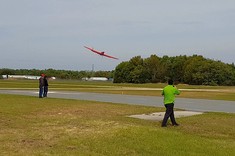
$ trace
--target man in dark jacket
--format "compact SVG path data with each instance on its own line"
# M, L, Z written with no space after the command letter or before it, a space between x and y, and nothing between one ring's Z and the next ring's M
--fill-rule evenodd
M44 90L43 97L47 97L48 89L48 80L46 74L44 77Z
M41 77L39 79L39 98L43 98L44 82L44 78L45 74L41 74Z

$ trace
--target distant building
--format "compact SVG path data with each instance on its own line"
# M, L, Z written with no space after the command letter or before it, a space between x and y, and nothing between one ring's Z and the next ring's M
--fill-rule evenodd
M25 79L36 80L40 78L40 76L25 75L2 75L2 78L5 79ZM52 80L53 78L53 80L57 78L53 77L51 77Z
M2 78L5 79L33 79L33 80L41 78L39 77L41 76L37 76L25 75L2 75Z
M52 77L49 79L55 80L56 78L57 77Z
M82 80L87 81L108 81L108 78L104 77L91 77L89 78L85 77L87 78L82 78Z

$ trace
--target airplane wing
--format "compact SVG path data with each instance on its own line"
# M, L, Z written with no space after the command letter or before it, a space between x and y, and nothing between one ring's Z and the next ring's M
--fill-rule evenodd
M118 60L118 58L105 54L101 55L109 58L116 59Z
M91 48L84 46L85 48L91 51L100 55L103 54L101 52L97 51L92 48Z

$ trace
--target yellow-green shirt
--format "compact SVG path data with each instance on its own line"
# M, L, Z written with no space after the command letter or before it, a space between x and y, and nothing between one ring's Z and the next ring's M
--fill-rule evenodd
M175 102L175 95L179 95L180 93L180 92L177 88L172 85L167 85L162 91L162 95L164 95L164 104L170 104Z

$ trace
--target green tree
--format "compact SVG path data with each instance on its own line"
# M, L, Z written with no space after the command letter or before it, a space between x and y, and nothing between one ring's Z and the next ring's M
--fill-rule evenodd
M145 76L146 74L145 78L150 82L160 82L161 78L161 68L160 59L159 57L155 55L151 55L150 57L145 59L144 62Z
M120 64L116 66L114 74L114 81L112 82L117 83L123 83L127 82L127 77L129 74L131 69L129 67L129 62L121 62Z

